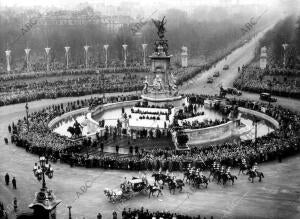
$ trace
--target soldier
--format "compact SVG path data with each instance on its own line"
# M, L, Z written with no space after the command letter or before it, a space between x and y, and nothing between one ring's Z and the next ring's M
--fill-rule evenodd
M225 173L225 167L223 165L221 168L221 173Z
M257 162L255 162L252 168L252 170L257 176L258 166Z
M231 172L230 174L231 167L228 167L226 171L226 173L229 179L231 176Z
M13 201L14 209L15 212L17 212L18 205L17 204L17 198L15 197Z
M243 156L242 161L242 163L245 168L247 165L246 160Z

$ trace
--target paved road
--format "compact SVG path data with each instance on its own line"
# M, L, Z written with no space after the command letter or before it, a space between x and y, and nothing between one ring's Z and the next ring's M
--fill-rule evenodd
M218 218L300 218L300 154L285 160L281 163L273 162L262 165L261 170L265 173L265 178L262 183L248 183L246 176L240 176L234 186L223 187L211 182L207 190L203 189L196 191L186 186L183 193L172 196L166 190L163 197L149 199L144 195L138 195L128 202L121 204L113 204L109 203L103 193L104 188L117 188L122 181L124 176L138 175L138 173L114 170L110 171L98 169L72 168L64 164L53 164L55 172L53 180L47 180L47 185L54 190L57 197L63 201L59 206L57 212L59 218L67 218L68 212L66 206L71 204L74 218L95 218L98 212L102 213L105 218L110 218L113 210L121 211L125 206L133 208L143 206L152 210L168 210L195 215L208 216L213 215ZM27 209L28 204L33 200L33 195L41 186L34 177L32 173L32 168L38 157L34 155L27 153L22 149L10 144L6 146L1 140L0 145L1 150L0 157L0 200L4 201L6 206L16 196L19 201L20 209ZM227 60L217 64L217 68L226 63L230 63L231 69L223 74L218 81L224 80L224 86L230 85L235 76L234 71L244 62L250 58L250 50L254 48L254 42L233 53ZM15 121L19 118L25 116L24 103L0 108L0 137L8 136L7 126L11 121ZM215 70L211 70L196 78L195 82L190 84L185 92L211 93L218 93L216 81L210 88L202 80ZM53 103L67 102L75 98L60 98L62 99L36 101L29 104L30 110L35 110ZM4 185L4 175L6 171L17 178L18 191ZM281 98L279 102L290 104L295 108L300 105L298 101ZM88 180L87 184L91 186L86 192L80 195L80 188ZM258 97L246 93L245 97Z
M227 217L242 218L300 218L300 210L300 155L288 159L280 164L275 162L264 164L261 168L266 177L262 183L257 183L253 184L248 182L246 176L241 176L234 186L227 186L224 188L213 183L210 184L208 190L201 190L194 192L188 185L182 194L177 194L172 197L166 190L162 198L153 198L149 199L143 195L139 195L124 204L112 204L108 202L103 193L103 188L117 188L122 181L124 176L130 177L130 176L139 174L130 172L113 170L109 171L98 169L72 168L64 164L54 164L53 166L55 171L53 180L47 180L48 186L54 190L57 197L63 201L58 208L58 218L67 218L67 210L66 206L70 204L73 206L72 211L75 218L94 218L99 210L104 216L104 218L110 218L111 213L114 209L119 211L124 207L138 207L143 206L153 210L170 210L178 212L184 212L195 215L200 214L204 216L214 215L217 218ZM27 209L28 204L33 200L33 195L41 186L34 177L32 173L33 164L37 161L38 157L34 155L27 153L22 149L10 144L6 145L1 141L0 145L1 149L0 158L0 173L1 177L0 188L1 200L5 198L6 205L16 196L20 202L20 209ZM0 108L0 136L8 136L7 127L10 121L14 121L25 115L24 110L24 103ZM54 102L56 103L70 101L70 98L61 98L63 99L37 101L30 103L30 108L35 110ZM4 173L9 172L12 176L16 176L18 189L15 191L10 187L4 186ZM77 196L77 192L81 192L80 187L84 185L87 180L91 180L87 183L92 186L84 194Z

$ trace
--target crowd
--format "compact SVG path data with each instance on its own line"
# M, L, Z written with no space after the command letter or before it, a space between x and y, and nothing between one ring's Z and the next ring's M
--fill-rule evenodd
M5 73L6 74L0 74L0 82L12 80L29 79L37 79L43 77L67 76L83 75L89 75L107 73L131 73L148 72L150 68L138 67L114 67L116 68L108 67L110 68L92 69L71 69L57 70L48 72L46 71L30 72L26 72L9 74Z
M230 120L227 118L223 118L222 120L218 119L215 119L214 121L210 119L211 120L205 120L201 122L197 120L191 121L193 122L187 121L182 121L182 122L181 126L180 124L177 125L183 129L197 129L210 127L219 125L227 123Z
M238 166L244 157L249 163L266 161L275 159L279 156L284 157L295 153L299 151L299 139L297 135L300 127L300 116L290 111L279 106L275 106L251 101L228 99L227 104L232 105L239 106L263 112L276 119L280 124L280 128L269 134L259 138L254 142L249 140L238 143L227 143L201 148L192 148L191 153L186 151L177 151L170 149L160 149L144 150L134 156L118 156L114 154L99 153L95 154L86 154L81 152L84 146L81 142L77 143L66 140L65 138L53 133L47 126L48 121L66 111L66 106L53 106L31 114L29 132L27 132L26 119L20 120L15 126L13 123L13 130L12 141L18 145L24 147L29 151L40 155L43 154L50 158L75 165L81 166L131 170L158 170L160 169L172 171L182 170L187 167L190 162L196 167L209 168L214 161L218 161L222 164L233 166ZM72 103L67 110L72 110L89 104L90 100L85 100L82 104ZM104 143L101 138L90 143L96 147ZM111 101L137 98L135 95L130 97L116 98L111 97ZM189 100L200 100L204 97L196 97L189 96ZM100 97L97 103L103 102Z
M129 209L124 208L122 212L122 219L132 219L136 218L149 219L192 219L201 219L201 216L200 215L196 216L191 216L179 214L173 213L175 212L164 211L160 211L152 212L147 209L144 209L142 206L141 209L135 209L127 208ZM115 211L113 214L113 219L117 218L117 215ZM207 219L212 219L213 219L213 216L209 217L208 216ZM206 217L202 217L204 219L205 219L207 218Z
M295 80L282 80L284 81L276 80L268 80L268 77L271 76L296 77L299 73L299 71L291 69L287 70L288 69L261 69L257 67L246 67L242 69L241 73L238 78L234 81L233 85L238 89L257 93L268 92L280 96L286 96L290 97L299 98L300 96L300 87L296 85Z
M64 78L59 78L44 80L35 79L37 80L25 80L21 79L17 80L8 80L1 82L0 93L0 106L47 98L54 98L70 96L80 96L97 93L110 92L124 92L141 90L143 86L143 78L136 75L126 74L109 74L104 76L97 74L81 75L80 77Z

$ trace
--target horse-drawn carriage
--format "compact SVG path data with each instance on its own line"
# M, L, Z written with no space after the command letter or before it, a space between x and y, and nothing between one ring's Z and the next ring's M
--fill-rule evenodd
M128 200L132 198L135 194L142 193L140 192L146 193L147 187L147 182L145 178L137 178L133 177L133 179L122 183L120 186L120 189L114 189L116 190L108 189L107 188L104 190L104 194L108 197L110 201L114 203L120 201Z

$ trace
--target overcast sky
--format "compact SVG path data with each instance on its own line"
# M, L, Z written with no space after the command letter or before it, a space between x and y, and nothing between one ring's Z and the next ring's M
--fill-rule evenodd
M59 7L72 6L82 3L87 2L92 4L105 3L109 5L118 5L122 2L126 2L139 3L145 5L149 5L157 4L160 2L167 3L170 7L174 7L178 6L179 7L183 5L197 5L202 4L213 5L236 4L270 4L276 0L0 0L1 6L26 6L30 7L38 5Z
M51 7L67 9L73 9L77 7L80 3L87 3L97 8L101 7L102 8L109 5L118 6L123 4L127 6L129 5L141 7L142 10L147 11L159 10L171 8L177 8L188 11L193 9L199 5L224 6L228 8L232 5L248 5L253 4L260 5L264 8L273 9L278 9L281 11L290 11L297 12L297 14L300 14L300 0L0 0L0 7L10 6L29 7L41 6L44 7Z

